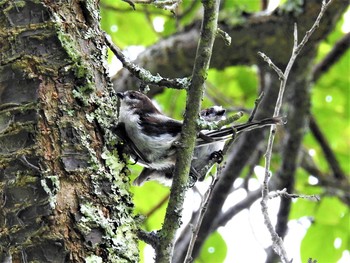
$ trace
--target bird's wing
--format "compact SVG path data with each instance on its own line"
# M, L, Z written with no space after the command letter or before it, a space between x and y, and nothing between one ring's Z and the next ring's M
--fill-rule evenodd
M144 133L149 136L153 136L157 137L161 134L170 134L174 136L180 135L182 127L182 122L172 119L163 115L156 115L158 116L150 115L145 115L140 117L140 125L142 128Z
M123 123L118 123L118 125L114 128L112 130L118 137L124 141L130 150L130 154L132 155L133 159L135 159L136 163L139 162L144 165L146 165L150 162L143 153L143 152L138 149L138 148L130 138L127 133L125 128L125 124Z

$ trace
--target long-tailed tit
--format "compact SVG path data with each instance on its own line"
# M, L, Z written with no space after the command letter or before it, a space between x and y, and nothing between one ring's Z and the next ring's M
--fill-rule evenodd
M171 184L172 172L174 168L176 157L176 148L175 143L179 140L182 127L182 122L170 118L161 113L147 96L137 91L118 92L117 94L120 99L120 104L118 125L115 130L118 136L126 143L130 150L131 155L138 163L146 168L134 182L134 184L139 185L149 180L157 180L167 185ZM191 174L195 176L199 179L203 179L206 174L198 173L209 161L213 153L222 149L225 141L234 135L244 131L262 127L267 125L282 124L283 120L280 118L270 118L262 120L211 131L205 131L199 132L204 136L198 136L197 139L191 166Z
M191 171L190 173L195 180L203 180L207 172L212 166L206 167L213 156L221 157L219 152L224 148L225 141L218 141L214 143L205 144L194 148L194 157L191 164ZM133 182L134 185L139 186L143 185L146 181L155 180L162 184L167 186L171 186L174 167L174 164L170 167L165 169L154 169L145 167L137 178ZM214 106L200 111L200 118L206 122L210 123L213 122L218 122L226 119L225 114L226 110L219 106ZM201 130L200 132L205 135L209 130Z

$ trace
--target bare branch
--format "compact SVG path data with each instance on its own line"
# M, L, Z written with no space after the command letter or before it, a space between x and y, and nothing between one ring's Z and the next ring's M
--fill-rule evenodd
M343 180L347 178L346 177L340 166L338 161L327 140L323 134L314 117L312 116L311 115L309 122L309 126L312 133L315 138L319 143L325 156L325 157L333 172L334 177L337 179Z
M150 245L155 249L159 246L159 238L155 232L147 232L143 230L139 229L137 232L137 235L139 239Z
M259 96L255 101L254 107L252 111L248 120L248 122L252 122L254 118L258 108L264 96L264 92L261 92L261 94Z
M159 209L166 203L169 198L169 194L166 195L153 207L148 211L145 215L147 218L154 214Z
M170 196L169 202L167 208L163 226L159 234L160 240L160 244L156 252L156 262L171 262L174 244L175 234L181 223L181 214L186 191L188 186L190 166L196 139L197 131L197 125L195 121L198 117L201 106L202 97L204 92L204 84L211 57L214 42L217 30L217 22L219 10L219 0L203 0L202 2L204 9L203 20L201 30L201 36L198 44L197 51L192 74L192 80L188 90L185 115L180 141L180 145L187 145L179 149L177 156Z
M276 192L274 193L270 193L268 198L271 199L278 197L291 198L289 199L296 198L301 198L316 201L320 201L320 197L316 195L308 195L290 194L288 193L286 188L282 189L284 190L276 190Z
M163 10L168 10L174 13L176 9L181 1L182 0L122 0L128 3L135 9L135 4L147 4L156 6L158 8L165 9Z
M265 63L266 61L270 67L276 72L280 79L284 79L284 75L281 69L280 69L273 63L271 59L262 52L259 51L258 54L260 56L264 59Z
M271 174L270 170L270 166L272 154L272 148L274 140L276 127L272 126L270 130L270 134L266 153L265 164L265 175L263 184L262 189L262 194L261 207L264 218L265 224L269 231L273 242L272 246L274 250L279 256L283 262L290 262L287 255L282 239L278 235L273 226L268 213L268 208L267 203L269 198L269 194L268 183L270 179ZM280 69L278 68L271 62L269 64L277 73L281 80L280 88L279 93L275 107L274 116L278 116L282 105L282 102L287 80L292 67L298 55L308 40L311 35L319 25L320 20L322 17L326 9L331 2L331 0L328 2L323 1L322 4L321 10L316 20L310 30L306 32L306 33L300 44L298 46L297 33L297 27L295 23L294 30L294 42L293 49L291 57L283 74L283 77L280 76ZM265 60L269 61L269 59L264 58Z
M342 56L349 48L350 46L350 33L346 33L340 40L335 43L331 51L324 57L322 61L317 64L313 69L312 76L312 80L315 82L319 79L322 74L327 72L331 66L333 66Z
M197 239L198 233L200 229L209 201L212 195L212 191L216 184L221 173L223 167L219 167L217 172L213 177L213 179L209 187L205 193L201 203L200 209L200 213L196 224L194 227L190 242L184 262L189 263L193 261L192 254L196 239Z
M190 80L187 78L175 78L173 79L161 77L159 74L153 75L147 70L134 64L127 59L119 48L114 44L109 36L104 32L104 39L108 46L119 60L120 60L124 67L128 69L133 75L147 85L150 84L158 86L163 86L176 89L187 89L190 84Z

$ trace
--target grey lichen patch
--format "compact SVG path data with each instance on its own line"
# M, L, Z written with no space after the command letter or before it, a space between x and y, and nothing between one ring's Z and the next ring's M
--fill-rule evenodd
M96 1L94 0L86 0L84 4L84 8L85 7L87 11L86 13L89 14L89 19L92 21L96 21L94 22L100 21L100 13L99 13L97 8L93 5L96 5Z
M41 180L41 185L46 193L48 194L48 200L51 208L55 208L56 204L56 196L60 188L59 179L59 177L57 176L44 176L46 177Z
M132 212L133 206L129 190L130 184L128 175L125 169L125 163L119 159L116 151L110 151L105 146L99 158L95 150L91 145L91 136L83 127L78 125L76 130L79 134L80 142L87 150L89 157L89 166L92 189L92 194L98 197L101 202L100 206L90 202L85 199L81 201L80 210L83 216L79 221L79 228L91 246L98 246L104 244L110 252L109 257L110 262L124 262L123 258L128 258L129 260L125 262L138 262L138 256L137 239L136 234L136 225L133 219ZM92 94L91 99L99 106L96 111L85 115L91 123L97 120L103 128L110 127L113 119L106 117L107 115L116 117L116 111L107 105L114 98L106 99L105 100ZM101 157L104 161L104 165L101 165ZM136 247L130 248L133 243ZM122 257L116 256L122 253ZM115 106L117 102L113 102Z
M95 255L91 255L87 257L86 256L85 261L87 263L103 263L103 259L100 257Z
M117 96L107 96L105 95L100 97L95 94L93 94L90 99L90 101L94 103L97 107L94 112L92 112L86 115L87 119L92 123L95 119L98 122L101 127L107 131L110 127L116 126L118 119L118 101ZM113 94L116 92L111 88L113 87L107 87L105 91L105 93Z
M70 59L70 65L65 67L66 71L73 70L74 74L80 81L81 85L75 87L75 89L73 92L73 96L78 99L84 103L84 105L89 105L89 97L95 90L94 83L95 83L92 69L88 63L86 63L85 55L80 49L80 44L76 42L72 39L71 35L63 32L61 26L63 22L56 16L55 18L57 24L56 28L57 34L62 46L68 55Z
M121 224L116 220L109 216L108 210L104 208L94 206L92 203L83 201L80 205L80 210L82 217L78 223L78 228L92 247L95 247L101 244L101 242L108 243L109 251L109 262L123 262L127 259L129 260L124 262L138 262L136 242L130 242L130 240L135 239L135 237L128 224ZM134 243L136 247L129 247Z

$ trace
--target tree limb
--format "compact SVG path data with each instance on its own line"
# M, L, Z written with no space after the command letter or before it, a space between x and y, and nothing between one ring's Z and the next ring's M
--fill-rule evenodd
M318 64L314 66L312 74L312 79L314 83L335 64L349 48L350 44L350 33L346 33L341 39L336 42L332 49Z
M310 116L309 122L309 126L312 133L315 138L319 143L325 156L325 157L333 172L333 176L337 179L342 180L346 179L346 177L340 166L338 161L327 140L323 134L321 130L314 117L315 116Z
M189 82L189 78L177 78L173 79L161 77L159 74L153 75L147 70L131 62L127 59L119 48L114 44L109 36L104 32L104 39L108 46L119 60L120 60L124 67L129 70L130 73L143 82L141 83L146 85L150 84L164 87L163 86L171 88L180 89L187 89Z
M195 62L192 75L192 80L188 90L185 115L183 125L180 142L183 147L179 149L177 157L173 180L168 207L167 208L163 226L159 234L160 240L160 244L156 251L156 262L170 262L173 252L175 234L181 223L181 215L184 198L187 187L189 177L188 176L193 152L195 144L195 140L197 131L197 126L195 121L198 117L204 90L204 83L209 65L213 46L217 30L217 24L219 5L219 0L203 0L204 13L201 31L201 37L199 41Z

